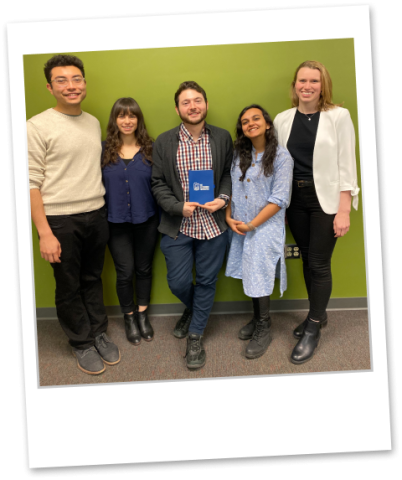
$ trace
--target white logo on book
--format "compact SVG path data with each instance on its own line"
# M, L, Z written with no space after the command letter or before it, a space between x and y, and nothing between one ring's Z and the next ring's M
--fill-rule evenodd
M205 190L209 190L210 187L209 186L205 186L202 184L197 183L199 182L194 182L193 185L193 189L194 191Z

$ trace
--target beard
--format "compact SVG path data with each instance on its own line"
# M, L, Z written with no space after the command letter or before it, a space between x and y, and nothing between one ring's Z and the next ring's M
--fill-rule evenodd
M204 121L207 116L208 110L204 110L206 111L201 115L200 119L196 120L192 120L192 119L186 116L182 116L179 109L179 116L181 120L185 123L192 125L198 125Z

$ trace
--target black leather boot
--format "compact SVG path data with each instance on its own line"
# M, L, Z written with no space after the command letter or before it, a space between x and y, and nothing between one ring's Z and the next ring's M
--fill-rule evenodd
M135 312L131 314L124 314L125 329L126 335L128 341L136 346L140 344L141 340L141 335L138 324L136 316L136 312Z
M294 329L293 334L294 338L299 339L301 338L305 327L306 326L308 317L306 317L306 319ZM324 321L320 323L321 327L322 328L326 326L327 326L328 321L326 317Z
M139 327L141 334L145 341L150 341L152 340L154 336L154 332L147 315L147 310L146 310L142 312L138 311L137 313L138 317L138 321Z
M292 363L297 364L301 364L306 362L311 359L318 345L321 334L320 330L321 326L319 322L314 322L307 318L303 334L299 341L294 348L290 358Z
M263 356L272 340L271 325L271 319L269 315L270 297L267 297L263 297L256 299L259 303L259 310L260 314L254 331L251 339L246 348L245 355L247 359L254 359Z
M252 298L254 315L250 322L241 328L238 333L238 338L242 340L247 340L251 339L253 334L256 327L257 322L260 315L258 298Z

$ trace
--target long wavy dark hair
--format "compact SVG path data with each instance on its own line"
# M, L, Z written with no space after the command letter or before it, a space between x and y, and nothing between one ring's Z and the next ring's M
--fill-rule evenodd
M244 108L239 115L236 126L236 138L234 142L234 152L238 155L240 162L239 166L242 173L242 175L239 180L244 182L245 175L253 160L252 157L252 141L244 135L241 122L241 119L245 112L250 109L255 108L260 110L266 122L271 127L265 131L266 144L262 159L262 166L264 174L267 177L272 175L274 170L273 166L278 146L278 142L275 133L273 122L267 111L258 104L253 104Z
M107 128L107 134L102 161L102 168L103 168L112 163L116 163L118 154L123 144L119 134L120 132L117 125L116 120L120 113L129 114L134 114L137 118L137 128L135 132L136 140L144 156L143 161L145 163L152 164L152 150L153 140L148 134L145 124L142 112L137 102L132 97L125 97L117 100L113 106L111 111Z

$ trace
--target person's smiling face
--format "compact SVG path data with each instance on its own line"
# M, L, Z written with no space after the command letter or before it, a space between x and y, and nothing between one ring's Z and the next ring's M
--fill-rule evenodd
M310 110L316 110L321 94L321 72L317 69L303 67L298 72L294 88L296 94L299 99L299 105Z
M121 111L118 115L116 119L116 123L119 130L121 134L126 135L134 135L138 125L138 121L137 116L131 113Z
M176 108L176 112L180 117L184 124L197 125L204 121L207 115L208 107L208 102L206 102L202 94L192 89L187 89L182 91L178 98L178 105Z
M265 132L271 127L266 121L260 109L256 108L250 108L242 115L241 120L242 129L245 136L251 140L254 140L261 136L265 137Z
M54 67L51 71L51 83L47 84L47 88L51 94L55 97L57 104L57 109L61 111L65 109L69 110L72 107L79 106L86 96L86 82L83 78L80 69L74 66L65 66L61 67ZM60 86L57 82L58 79L65 80L65 84ZM82 80L78 83L75 82L80 79Z

